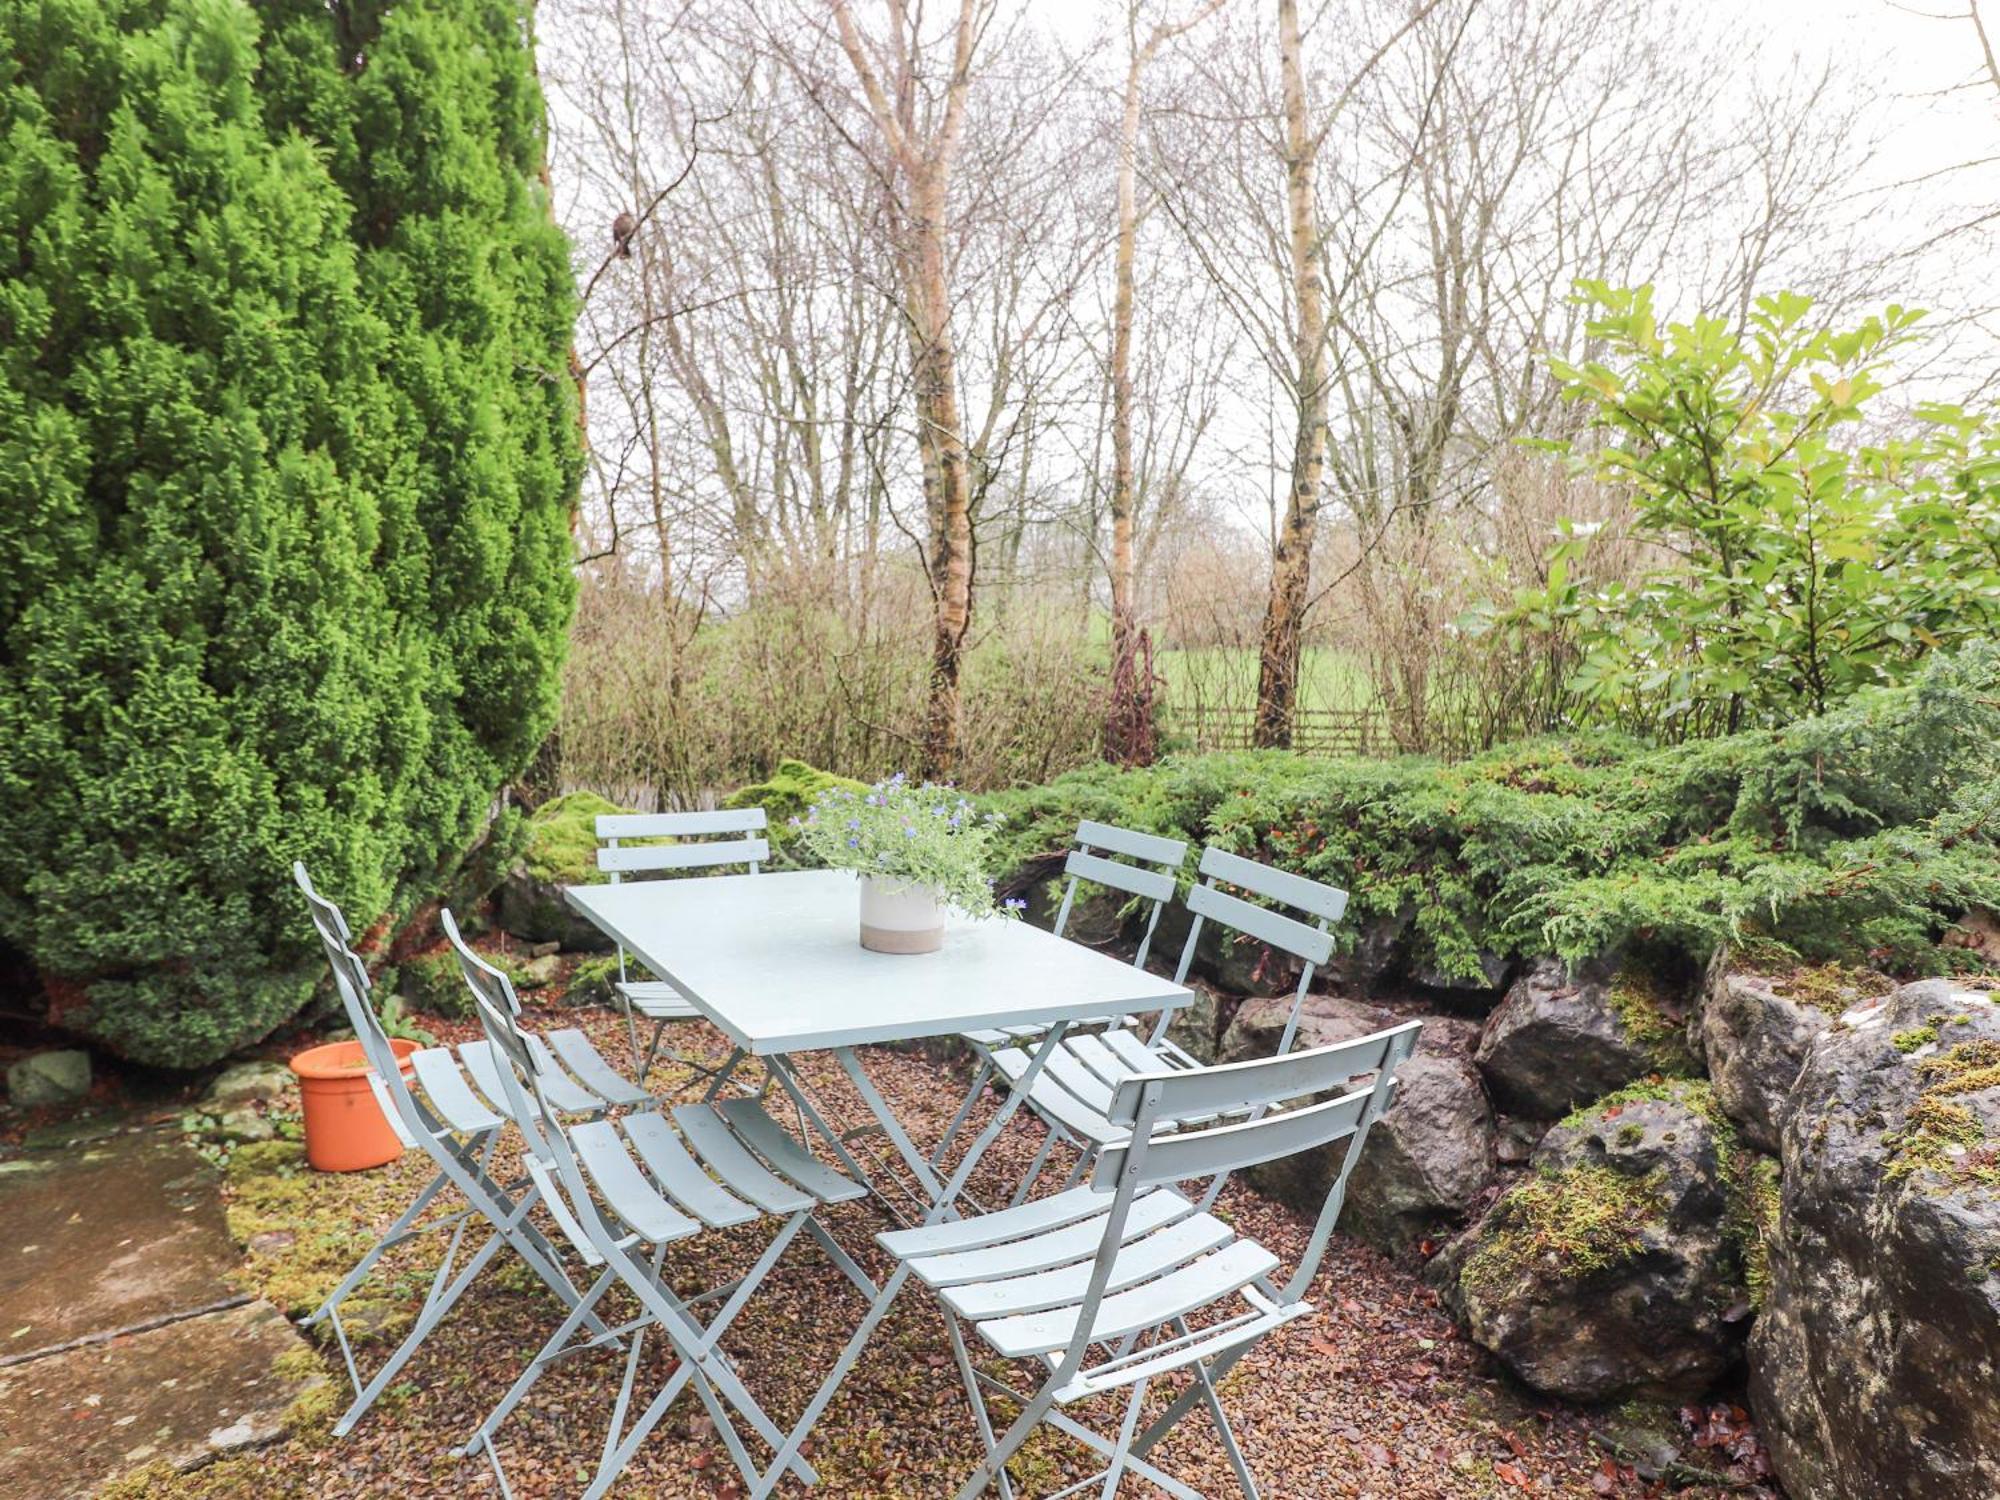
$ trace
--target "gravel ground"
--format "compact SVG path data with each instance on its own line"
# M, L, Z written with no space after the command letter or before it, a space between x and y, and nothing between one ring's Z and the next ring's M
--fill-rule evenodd
M1319 1311L1268 1338L1225 1382L1225 1403L1268 1500L1332 1497L1637 1496L1661 1491L1607 1458L1590 1436L1609 1419L1525 1396L1462 1338L1417 1276L1338 1236L1310 1297ZM149 1497L327 1496L462 1497L499 1493L488 1469L453 1453L553 1325L549 1300L517 1266L487 1272L352 1438L328 1437L336 1387L299 1411L290 1441L183 1477L142 1472L113 1493ZM926 1293L909 1289L822 1421L810 1451L826 1498L949 1496L979 1453L940 1317ZM231 1174L232 1221L249 1245L248 1282L293 1312L307 1310L428 1175L420 1157L375 1172L338 1177L258 1166L247 1152ZM755 1393L783 1426L804 1406L864 1308L851 1286L803 1236L724 1341ZM594 1468L620 1366L608 1352L558 1364L502 1433L509 1484L518 1498L577 1494ZM733 1468L694 1399L683 1395L614 1491L622 1497L729 1497L740 1493ZM867 1057L871 1075L919 1142L936 1141L961 1095L963 1070L915 1053L876 1050ZM770 1231L754 1226L673 1246L667 1260L675 1286L688 1293L751 1261ZM1158 1452L1163 1468L1215 1496L1236 1493L1225 1455L1204 1422L1190 1418ZM1291 1265L1303 1247L1310 1221L1236 1185L1220 1210ZM1093 1471L1077 1446L1044 1430L1015 1464L1029 1495L1044 1495ZM391 1332L423 1293L431 1249L393 1257L377 1315ZM1017 1120L987 1156L975 1187L1014 1182L1039 1143L1039 1128ZM864 1202L833 1211L828 1226L879 1275L883 1263L870 1238L883 1219ZM824 1058L808 1060L806 1076L843 1124L868 1118L844 1077ZM610 1059L622 1057L623 1026L601 1011L548 1011L531 1023L584 1025ZM726 1048L717 1034L690 1022L670 1033L685 1051L719 1057ZM1724 1407L1682 1416L1741 1442L1741 1422ZM672 1368L660 1349L649 1348L640 1388L650 1394ZM1178 1387L1157 1382L1148 1405L1164 1404ZM1151 1486L1128 1480L1122 1495L1157 1495ZM1108 1404L1083 1418L1105 1429Z

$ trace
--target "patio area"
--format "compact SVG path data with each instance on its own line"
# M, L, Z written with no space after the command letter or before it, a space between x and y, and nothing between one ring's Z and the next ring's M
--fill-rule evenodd
M1629 1423L1534 1399L1460 1336L1423 1281L1361 1245L1338 1236L1310 1296L1320 1311L1270 1337L1226 1380L1224 1395L1264 1493L1279 1497L1645 1494L1658 1488L1612 1458L1593 1433L1629 1441ZM332 1440L330 1426L346 1398L335 1357L322 1349L329 1380L296 1405L276 1442L183 1474L162 1463L137 1465L102 1493L118 1497L449 1496L499 1493L486 1465L454 1453L548 1331L551 1301L517 1262L480 1278L350 1438ZM827 1497L928 1497L949 1492L980 1455L935 1302L909 1295L899 1301L817 1429L809 1450ZM246 1247L242 1288L298 1317L310 1310L423 1182L429 1163L414 1152L377 1171L337 1175L306 1171L297 1145L275 1142L236 1148L220 1186L231 1233ZM780 1421L804 1405L858 1314L853 1289L810 1245L785 1258L725 1342ZM555 1366L506 1430L501 1449L517 1496L574 1494L594 1465L620 1360L596 1353ZM684 1397L634 1460L617 1492L634 1497L727 1497L741 1485L700 1406ZM941 1136L962 1093L968 1067L909 1051L870 1050L869 1071L918 1140ZM434 1250L421 1242L394 1255L383 1295L352 1321L375 1330L365 1360L392 1346L421 1300ZM1282 1257L1296 1257L1311 1223L1248 1187L1233 1184L1218 1212ZM1205 1426L1187 1423L1163 1447L1166 1468L1200 1487L1226 1493L1231 1479L1221 1447ZM1038 1495L1090 1473L1081 1448L1042 1430L1016 1464ZM752 1260L764 1236L754 1227L698 1240L699 1250L668 1257L669 1279L685 1288L710 1279L723 1256ZM997 1192L1018 1179L1041 1141L1039 1126L1013 1125L982 1161L974 1191ZM528 1026L580 1025L609 1057L623 1044L622 1021L603 1010L529 1011ZM803 1061L808 1082L854 1120L867 1116L838 1067L823 1055ZM869 1245L880 1214L860 1202L831 1210L828 1223L845 1245ZM42 1414L59 1442L123 1415L113 1404ZM688 1022L675 1039L695 1060L720 1063L729 1046L702 1022ZM661 1068L651 1082L665 1095L690 1075ZM472 1025L439 1023L440 1040L473 1040ZM669 1358L656 1352L641 1385L669 1374ZM886 1257L862 1258L879 1276Z

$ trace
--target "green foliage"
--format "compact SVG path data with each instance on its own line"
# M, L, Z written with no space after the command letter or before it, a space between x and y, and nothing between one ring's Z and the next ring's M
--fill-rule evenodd
M796 758L783 758L768 779L741 787L722 801L724 809L764 808L769 820L769 836L775 848L791 857L800 856L798 823L803 821L814 802L829 790L867 791L866 783L818 769Z
M1863 687L1904 680L1927 652L1988 636L2000 614L2000 421L1950 406L1924 406L1908 434L1871 443L1861 435L1888 356L1911 341L1919 314L1894 306L1846 331L1813 320L1811 300L1787 292L1759 299L1740 333L1719 317L1660 327L1650 292L1580 282L1578 299L1592 311L1587 333L1603 356L1582 364L1550 360L1567 396L1590 411L1586 438L1546 445L1632 497L1634 534L1673 557L1635 584L1594 584L1580 574L1584 537L1569 535L1551 557L1547 586L1517 600L1515 619L1545 629L1558 619L1577 623L1586 654L1572 687L1620 723L1700 734L1785 722L1826 708Z
M1941 962L1935 941L1949 920L1969 907L2000 904L2000 651L1985 644L1933 659L1910 685L1866 691L1831 712L1784 729L1652 749L1608 733L1514 745L1463 762L1318 760L1276 752L1177 757L1142 770L1090 767L1043 787L993 795L984 804L1006 815L997 868L1013 869L1068 846L1077 819L1087 817L1230 849L1350 890L1353 916L1339 930L1349 944L1359 922L1410 911L1414 962L1473 976L1480 952L1585 960L1636 940L1702 962L1718 942L1760 934L1784 940L1803 963L1872 961L1920 971Z
M1543 1167L1525 1176L1501 1197L1478 1229L1479 1243L1461 1269L1461 1285L1472 1294L1502 1288L1522 1273L1537 1271L1567 1280L1584 1278L1633 1258L1643 1249L1646 1225L1659 1221L1663 1211L1656 1180L1631 1177L1603 1165L1580 1165L1563 1168Z
M551 722L570 600L567 524L580 467L572 385L564 374L571 304L566 256L538 185L541 107L520 6L495 0L421 0L360 8L215 0L12 0L0 16L0 539L0 939L33 961L61 1024L146 1063L196 1067L264 1034L299 1009L324 973L286 872L301 857L362 928L434 891L482 825L495 788L524 765Z
M628 811L592 791L576 791L548 800L529 817L521 858L527 873L537 880L559 885L590 883L606 879L595 863L599 844L595 828L596 818Z
M803 818L791 820L801 852L819 865L887 878L927 889L941 902L971 917L994 910L994 895L988 873L999 814L978 812L955 788L928 783L912 784L900 773L869 788L832 787L817 797Z

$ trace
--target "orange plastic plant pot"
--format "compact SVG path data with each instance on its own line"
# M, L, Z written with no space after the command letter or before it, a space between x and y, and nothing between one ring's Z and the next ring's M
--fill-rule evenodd
M316 1170L335 1172L365 1170L394 1161L404 1149L380 1108L368 1080L368 1065L359 1041L344 1041L314 1047L292 1057L290 1067L300 1080L307 1161ZM400 1061L419 1048L417 1042L392 1038L390 1044Z

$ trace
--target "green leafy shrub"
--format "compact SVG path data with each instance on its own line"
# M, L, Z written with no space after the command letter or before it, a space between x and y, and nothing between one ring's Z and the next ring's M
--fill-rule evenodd
M1591 477L1631 496L1633 532L1672 560L1632 583L1588 579L1585 535L1572 532L1551 556L1546 584L1515 601L1514 622L1542 630L1559 621L1575 626L1586 654L1570 685L1607 718L1679 735L1726 732L1822 712L1861 688L1908 679L1927 653L1990 637L2000 613L2000 426L1991 412L1927 403L1893 436L1865 424L1891 354L1913 342L1920 313L1894 305L1842 331L1816 320L1810 299L1786 291L1757 299L1740 329L1719 316L1662 326L1648 286L1629 290L1586 280L1578 289L1595 358L1583 364L1551 359L1551 370L1590 419L1584 439L1547 444Z
M568 521L580 468L574 389L565 369L573 291L540 184L542 110L520 6L495 0L425 0L361 8L209 0L23 0L0 9L0 386L0 938L42 975L58 1023L145 1063L197 1067L265 1034L304 1005L324 971L287 871L301 857L362 930L436 892L485 822L495 789L524 765L551 723L570 605Z
M769 820L769 837L774 849L797 861L812 862L810 857L800 846L795 820L803 820L813 803L827 791L837 788L853 791L866 791L866 783L821 770L795 758L784 758L767 779L741 787L722 801L724 809L764 808Z
M1340 932L1351 943L1357 922L1410 910L1413 962L1472 977L1481 951L1524 957L1553 952L1575 962L1635 941L1701 962L1719 941L1757 932L1783 941L1807 962L1875 960L1916 970L1940 962L1934 943L1948 920L1971 906L2000 906L2000 651L1985 644L1934 659L1911 685L1863 692L1833 711L1786 728L1655 749L1609 733L1512 745L1451 766L1427 760L1311 760L1277 751L1172 758L1145 770L1092 767L1038 788L992 795L984 804L1005 814L998 869L1038 868L1085 817L1190 840L1189 869L1206 842L1350 889L1353 915Z

